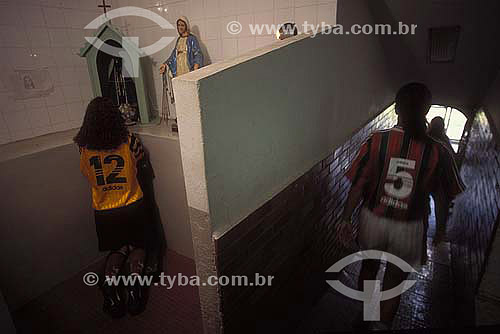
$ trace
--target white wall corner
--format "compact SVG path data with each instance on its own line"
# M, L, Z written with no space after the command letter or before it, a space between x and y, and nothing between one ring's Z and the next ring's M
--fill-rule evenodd
M208 213L209 211L206 177L205 172L204 146L202 134L201 112L199 100L199 86L198 81L189 81L182 78L175 78L173 81L173 87L176 100L176 109L178 120L180 146L188 206L199 210Z

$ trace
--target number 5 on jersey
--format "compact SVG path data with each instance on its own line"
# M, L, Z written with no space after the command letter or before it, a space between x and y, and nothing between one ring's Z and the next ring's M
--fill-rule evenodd
M404 199L408 197L411 193L413 188L414 183L413 176L403 169L410 170L414 170L416 165L416 161L400 158L391 158L387 174L386 181L390 181L384 184L384 189L387 194L398 199Z

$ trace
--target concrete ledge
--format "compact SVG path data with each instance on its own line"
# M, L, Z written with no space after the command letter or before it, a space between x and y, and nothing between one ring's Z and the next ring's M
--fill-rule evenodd
M8 161L32 154L52 149L58 147L70 144L73 142L73 138L79 130L77 129L72 129L66 131L49 134L37 137L5 144L0 146L0 162Z
M41 152L73 143L73 137L78 133L78 128L54 133L41 136L0 145L0 162L12 160L24 156ZM146 125L141 125L130 127L129 130L134 133L145 136L149 136L174 140L178 140L179 137L177 133L171 131L171 120L167 123Z

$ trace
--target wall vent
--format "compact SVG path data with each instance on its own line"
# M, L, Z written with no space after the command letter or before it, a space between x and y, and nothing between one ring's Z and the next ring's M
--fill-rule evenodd
M453 63L455 60L457 47L461 28L460 26L450 26L448 27L438 27L429 29L429 46L428 59L429 63Z

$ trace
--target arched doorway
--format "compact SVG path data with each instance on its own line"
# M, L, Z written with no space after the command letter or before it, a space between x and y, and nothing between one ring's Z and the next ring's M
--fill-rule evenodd
M460 147L460 143L463 137L464 132L467 121L467 117L462 112L457 109L448 106L436 105L432 105L426 117L429 124L433 118L438 116L444 119L446 133L455 152L458 153Z

